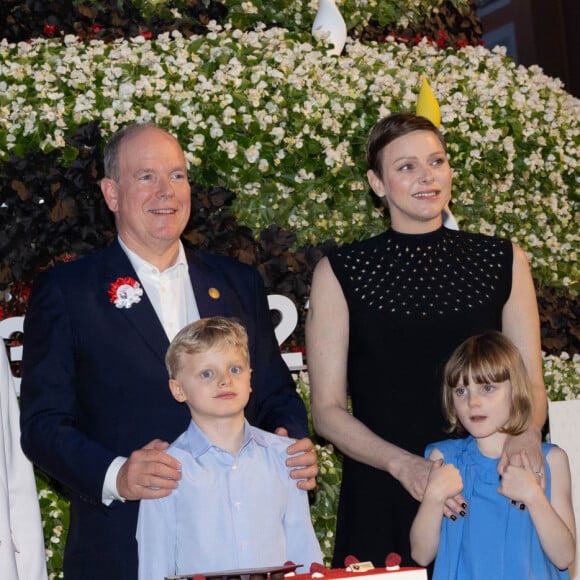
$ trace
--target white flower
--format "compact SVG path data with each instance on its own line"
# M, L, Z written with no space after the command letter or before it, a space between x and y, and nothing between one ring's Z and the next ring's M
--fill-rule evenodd
M252 145L246 149L244 153L244 154L249 163L254 163L258 160L260 152L260 147L255 145Z

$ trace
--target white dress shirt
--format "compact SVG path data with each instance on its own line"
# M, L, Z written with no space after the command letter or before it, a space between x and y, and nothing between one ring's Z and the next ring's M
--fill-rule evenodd
M287 448L292 440L260 430L244 422L244 441L236 456L213 444L192 420L188 429L172 444L167 453L177 458L182 464L182 478L177 489L165 498L141 501L137 529L139 561L139 580L157 580L173 574L188 574L281 565L290 560L308 570L312 562L322 563L322 554L311 521L307 492L299 489L289 474L290 468L286 466Z
M119 237L119 243L132 265L170 341L171 341L177 332L187 324L200 318L189 274L189 269L182 243L179 241L179 251L175 264L163 271L148 262L129 249ZM107 470L103 486L102 500L105 505L109 505L115 499L124 501L117 491L116 482L118 473L127 458L119 456L113 461Z
M119 237L119 243L129 259L155 311L165 330L170 342L177 332L187 324L200 318L189 274L189 270L183 246L179 241L179 252L175 264L163 271L143 259L129 249Z

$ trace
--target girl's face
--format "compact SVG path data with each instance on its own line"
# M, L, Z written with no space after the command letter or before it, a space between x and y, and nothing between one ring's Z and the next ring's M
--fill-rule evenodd
M376 195L389 207L392 228L402 233L425 233L437 229L442 223L441 213L451 198L452 172L444 149L436 134L430 131L414 131L391 141L381 152L381 160L382 178L370 169L366 175Z
M455 411L459 420L465 429L478 440L478 444L484 443L487 438L490 443L498 438L493 436L499 435L501 439L505 438L505 433L498 433L499 429L504 428L510 419L511 407L511 382L507 380L502 382L494 382L479 384L470 380L467 386L459 385L454 388L452 394Z

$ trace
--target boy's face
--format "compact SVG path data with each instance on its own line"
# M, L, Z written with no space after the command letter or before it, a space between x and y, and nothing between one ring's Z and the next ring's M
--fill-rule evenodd
M206 419L214 419L243 416L243 411L248 401L251 390L250 382L251 372L246 354L242 349L225 346L215 346L202 353L183 355L182 367L175 379L169 381L171 391L175 399L180 402L186 402L196 423L202 423Z

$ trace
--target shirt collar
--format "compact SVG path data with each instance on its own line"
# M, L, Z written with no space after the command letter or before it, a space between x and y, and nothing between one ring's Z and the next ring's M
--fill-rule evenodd
M137 274L144 271L151 272L152 269L158 272L160 271L155 266L141 257L136 253L128 248L121 238L122 237L118 236L118 241L122 249L127 256ZM188 268L184 247L180 239L179 241L178 255L174 264L165 271L184 266L187 270Z
M211 448L222 449L211 443L203 431L197 425L193 420L191 420L187 432L187 439L190 451L193 457L197 458L206 453ZM267 447L266 439L261 431L254 428L245 419L244 424L244 436L241 450L248 445L254 443L263 447Z

